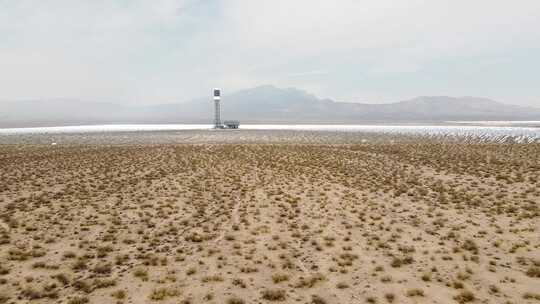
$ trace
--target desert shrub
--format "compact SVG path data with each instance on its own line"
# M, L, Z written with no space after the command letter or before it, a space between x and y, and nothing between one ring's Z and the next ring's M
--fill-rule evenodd
M87 264L86 260L82 259L78 259L72 266L71 268L75 271L78 271L83 270L87 268Z
M57 280L64 285L68 285L69 283L69 279L66 274L60 273L52 276L51 277Z
M536 293L528 292L523 295L524 300L525 299L532 299L540 301L540 294Z
M48 290L38 291L31 287L28 287L22 290L21 294L22 296L30 300L44 299L45 298L54 299L58 298L58 292L55 290Z
M6 267L0 264L0 275L5 275L9 273L10 272L9 268Z
M126 292L124 290L120 289L121 290L113 291L115 292L111 293L111 296L115 298L120 300L125 298L126 296Z
M190 267L186 272L187 275L192 275L196 273L197 271L198 270L194 267Z
M95 273L100 274L110 274L112 270L112 268L110 264L97 264L92 271Z
M68 251L63 254L63 258L67 259L71 259L76 257L76 254L75 253L71 251Z
M114 286L116 286L117 283L115 279L94 279L94 280L92 283L93 288L96 289L106 288Z
M392 267L397 268L401 267L403 265L408 265L413 263L414 261L413 257L407 256L402 258L395 257L392 259L391 264Z
M312 288L317 283L325 280L325 277L321 274L315 274L311 276L306 278L301 277L295 286L297 288Z
M475 254L479 253L478 252L478 247L474 241L470 239L467 239L462 245L461 247L465 250L469 251Z
M0 304L8 303L8 302L10 299L10 297L4 294L0 294Z
M366 298L366 302L369 303L373 304L377 303L377 298L372 296L370 296Z
M475 297L473 293L469 291L465 290L466 291L463 291L454 297L455 300L460 303L466 303L471 302L475 300Z
M223 281L223 277L219 275L214 275L210 276L206 276L202 278L202 281L206 283L207 282L221 282Z
M314 304L327 304L327 301L323 298L317 295L313 295L312 298L312 299L311 303Z
M93 290L92 286L89 282L81 280L80 280L73 282L73 287L77 290L84 291L82 292L89 293Z
M390 303L394 303L393 302L395 299L395 295L392 293L386 293L385 296L386 300Z
M411 289L407 291L406 295L409 297L414 297L418 296L420 297L424 297L424 291L420 289Z
M77 296L71 299L66 303L71 304L84 304L89 303L89 299L88 298L83 296L84 297Z
M163 288L154 289L151 294L150 297L151 300L160 301L170 297L175 297L179 295L180 294L179 290L178 290L174 288L162 287Z
M145 269L139 268L134 271L134 276L141 279L141 280L146 281L148 280L148 271Z
M526 275L530 277L536 278L540 278L540 267L532 266L526 271Z
M229 304L245 304L245 301L243 299L236 297L232 297L228 299L227 299L226 303Z
M280 273L281 274L276 274L272 275L272 281L277 284L278 283L282 282L287 281L289 280L289 276L288 274Z
M284 290L276 289L267 290L269 289L262 291L262 298L266 300L273 301L284 301L286 298L286 293Z
M242 279L238 278L236 278L232 280L232 284L235 286L238 286L242 288L246 288L247 287L245 283Z

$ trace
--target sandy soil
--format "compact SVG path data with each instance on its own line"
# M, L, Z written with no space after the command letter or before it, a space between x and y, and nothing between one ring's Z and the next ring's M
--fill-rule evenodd
M91 135L63 137L59 145L49 145L59 137L10 138L0 145L0 303L358 303L540 303L540 145L478 144L464 142L323 133L269 133L262 137L240 132L226 140L212 132L147 133L136 138L125 135Z

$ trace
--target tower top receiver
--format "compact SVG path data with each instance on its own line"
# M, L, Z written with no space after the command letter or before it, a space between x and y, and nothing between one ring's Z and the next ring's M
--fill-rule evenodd
M220 99L221 94L221 90L218 88L214 88L213 93L214 99Z

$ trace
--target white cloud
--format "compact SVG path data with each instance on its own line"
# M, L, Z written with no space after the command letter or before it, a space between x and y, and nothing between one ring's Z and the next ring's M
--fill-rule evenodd
M384 0L294 1L232 0L224 1L194 0L113 1L97 0L16 1L0 0L0 82L5 84L0 94L0 100L64 96L125 101L160 102L200 96L216 85L232 90L264 83L317 89L317 93L330 97L362 99L373 95L389 97L419 95L439 90L452 95L476 95L511 98L515 96L524 102L533 103L540 98L540 89L518 86L529 73L515 73L515 83L508 83L508 87L485 90L490 75L477 83L479 89L436 85L420 81L435 63L470 64L469 58L511 57L516 61L523 50L540 50L540 2L533 0L514 2L503 0L412 0L406 1ZM458 72L439 74L438 82L452 84ZM404 77L410 87L397 87L394 77ZM540 64L540 55L527 57L533 66ZM510 69L511 61L500 65L501 74ZM372 92L378 88L392 88L392 93ZM360 80L370 87L356 85ZM418 82L410 81L418 76Z

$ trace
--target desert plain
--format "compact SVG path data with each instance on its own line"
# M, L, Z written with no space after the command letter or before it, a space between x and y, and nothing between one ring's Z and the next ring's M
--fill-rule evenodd
M0 303L230 303L540 303L540 144L493 143L466 140L326 132L248 131L184 131L108 134L10 136L0 137Z

